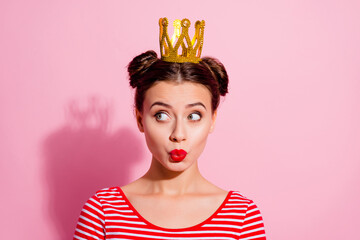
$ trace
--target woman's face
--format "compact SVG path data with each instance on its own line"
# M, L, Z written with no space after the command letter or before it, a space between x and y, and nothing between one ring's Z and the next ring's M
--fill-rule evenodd
M213 130L216 116L216 112L212 113L211 104L211 94L207 88L201 84L194 83L186 81L179 83L168 81L161 81L156 83L146 92L143 107L143 112L136 111L137 121L140 131L144 132L147 145L153 156L153 160L160 162L162 166L171 171L184 171L195 163L205 147L208 134ZM171 155L171 151L175 149L182 149L187 152L186 157L180 161Z

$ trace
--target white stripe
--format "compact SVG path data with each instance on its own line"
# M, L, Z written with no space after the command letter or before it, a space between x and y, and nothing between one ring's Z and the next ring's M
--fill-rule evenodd
M117 213L113 213L115 214L105 214L106 217L116 217L131 218L139 218L135 215L125 215Z
M83 231L78 229L76 229L76 231L81 233L87 236L91 237L95 239L100 239L98 237Z
M123 213L133 213L133 211L131 210L124 210L112 208L106 208L102 209L106 212L107 211L111 211L109 210Z
M116 208L129 208L129 206L124 204L120 205L115 205L107 203L103 203L102 205L104 206L108 206Z
M258 224L263 224L263 221L259 221L252 223L241 226L244 228L250 227Z
M101 228L104 227L96 222L92 221L92 220L85 217L81 215L80 215L79 219L80 218L88 222Z
M221 224L205 224L204 227L220 227L231 228L242 229L242 227L237 225Z
M178 231L180 232L168 231L160 230L144 228L133 227L119 226L108 226L107 229L121 229L134 230L147 232L160 233L177 235L180 234L201 234L212 233L216 233L233 234L238 235L238 233L232 231L216 230L211 230L193 231ZM107 235L115 235L111 232L108 232Z
M248 207L253 206L256 204L252 202L252 203L249 204Z
M102 216L104 216L104 213L100 210L94 206L88 203L84 204L97 212Z
M255 211L259 211L257 210L259 209L255 208L251 210L249 210L246 212L247 214Z
M232 197L231 195L231 200L234 201L248 202L252 201L250 200L249 199L234 195Z
M87 240L87 239L77 236L75 232L74 238L81 240Z
M247 203L251 202L249 200L237 199L228 199L229 202L236 202Z
M243 238L242 240L248 240L262 237L265 237L265 234L260 234L262 235L251 236L247 238Z
M142 225L146 225L144 222L134 221L118 220L111 220L107 219L104 221L111 223L109 222L118 223L124 223L135 224Z
M243 223L243 220L241 219L236 219L222 218L214 218L210 221L226 221L230 222L228 221L233 222L238 222Z
M98 199L106 199L111 198L122 199L122 196L112 195L103 195L105 196L100 196L102 197Z
M93 227L86 225L80 222L79 221L78 225L82 226L90 230L94 231L100 235L104 236L104 233L97 230Z
M100 191L96 194L106 195L105 194L107 195L108 194L119 194L119 192L117 191Z
M99 216L92 213L85 209L82 209L82 211L94 217L95 218L96 218L102 222L104 225L104 222Z
M105 202L114 203L119 203L119 202L123 203L126 201L124 200L120 200L122 199L118 200L108 200Z
M233 210L241 210L244 208L228 208L224 207L222 210L226 211ZM244 211L246 209L245 207Z
M225 206L247 206L247 204L245 203L226 203ZM242 207L241 209L243 209ZM245 207L244 209L246 209Z
M247 198L245 197L241 194L239 193L241 192L234 192L233 191L232 196L242 197L240 198Z
M244 222L245 221L246 221L259 217L261 217L261 215L259 214L255 215L254 216L245 218Z
M247 234L255 232L262 230L264 230L264 227L259 227L261 228L258 228L246 231L242 232L241 231L241 235Z
M99 202L93 198L88 199L90 200L96 204L100 207L102 207L100 202Z
M233 216L231 215L236 216L244 216L247 214L243 213L237 213L231 212L229 213L218 213L218 215L227 216Z
M201 240L202 239L207 240L211 239L218 240L222 239L225 240L234 240L233 238L223 237L224 238L214 237L191 237L187 238L181 237L168 237L154 236L141 234L127 233L126 234L126 235L140 237L146 238L165 239L169 240L178 239L184 240L185 239ZM123 234L125 233L119 232L110 232L112 233L107 233L107 235L118 235Z

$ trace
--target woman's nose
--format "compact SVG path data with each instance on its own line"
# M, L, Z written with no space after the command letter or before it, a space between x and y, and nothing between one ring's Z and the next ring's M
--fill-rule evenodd
M180 122L182 121L176 121L172 132L169 138L171 141L176 142L180 142L186 140L186 135L185 126Z

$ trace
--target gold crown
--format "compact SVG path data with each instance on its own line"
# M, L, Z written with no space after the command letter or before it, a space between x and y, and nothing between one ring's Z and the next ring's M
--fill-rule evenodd
M204 20L200 21L196 21L195 26L195 35L191 41L188 32L190 25L190 21L186 18L182 20L175 20L173 24L174 26L174 33L171 39L168 34L167 28L168 26L168 22L167 18L160 18L159 22L160 28L160 44L161 60L169 62L175 62L179 63L188 62L198 63L202 59L200 58L203 44L205 22Z

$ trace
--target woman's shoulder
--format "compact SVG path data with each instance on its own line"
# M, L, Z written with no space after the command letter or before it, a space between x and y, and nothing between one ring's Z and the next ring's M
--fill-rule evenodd
M120 195L120 187L115 186L113 187L108 187L100 189L95 192L92 197L95 198L100 199L105 198L115 197Z
M229 207L234 208L238 208L246 210L246 214L250 214L250 216L255 216L255 215L260 218L261 218L260 210L259 209L257 204L251 199L245 196L238 191L230 191L226 206Z
M248 207L253 207L257 208L257 206L254 202L253 199L246 196L241 193L239 192L241 191L237 191L231 190L233 191L229 191L229 194L227 202L230 204L233 203L234 207L236 205L245 205Z
M246 196L244 195L239 191L235 190L231 190L230 192L229 190L230 198L234 200L249 202L252 202L252 200Z

